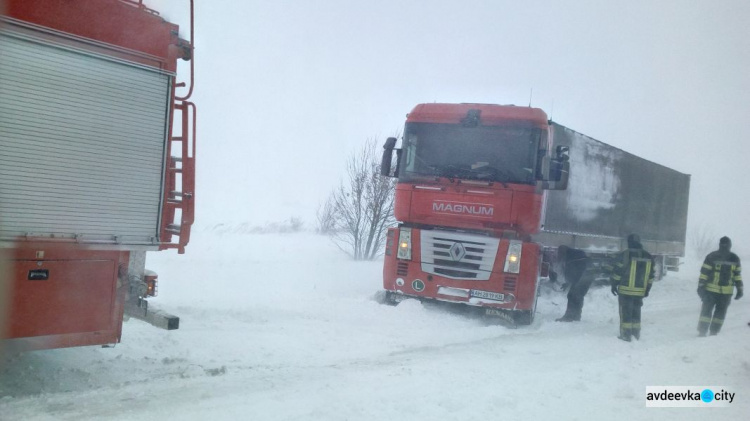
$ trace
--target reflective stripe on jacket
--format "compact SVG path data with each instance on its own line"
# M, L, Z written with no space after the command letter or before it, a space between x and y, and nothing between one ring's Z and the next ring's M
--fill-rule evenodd
M707 291L722 294L733 294L735 285L742 287L741 266L740 261L737 255L733 253L724 253L720 251L716 251L709 254L702 265L699 280L699 285L705 288Z
M633 296L637 296L641 297L645 296L647 289L653 284L655 273L653 258L649 253L642 249L631 249L625 250L618 255L611 278L611 285L617 285L619 294Z

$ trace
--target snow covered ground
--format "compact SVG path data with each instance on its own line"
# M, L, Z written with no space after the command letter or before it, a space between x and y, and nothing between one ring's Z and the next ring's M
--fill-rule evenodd
M750 297L732 303L724 329L718 337L696 338L695 329L700 304L695 291L697 265L658 283L644 305L642 341L627 344L616 339L618 324L616 300L606 288L592 290L586 300L583 322L572 324L554 323L564 310L565 296L548 288L543 288L537 319L532 326L513 330L408 300L395 307L378 304L374 298L381 287L381 262L351 262L325 238L311 234L251 235L205 230L196 232L185 256L164 252L149 256L149 267L160 274L160 295L153 303L181 317L181 329L167 332L133 319L125 322L122 343L111 349L92 347L32 352L0 358L0 420L384 420L470 420L719 419L750 420ZM646 386L723 386L737 395L729 408L646 408Z

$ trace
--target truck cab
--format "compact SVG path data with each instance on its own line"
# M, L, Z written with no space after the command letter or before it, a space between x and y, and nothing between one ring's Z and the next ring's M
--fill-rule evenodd
M384 269L384 286L388 300L396 302L409 297L466 304L515 322L530 323L533 317L541 268L541 247L530 238L540 230L545 190L567 188L568 161L565 147L550 153L551 146L547 116L541 109L522 107L481 104L419 104L407 116L401 148L395 149L396 139L391 137L386 143L381 170L383 175L397 177L394 214L400 225L388 231ZM391 165L394 149L396 153L396 167Z

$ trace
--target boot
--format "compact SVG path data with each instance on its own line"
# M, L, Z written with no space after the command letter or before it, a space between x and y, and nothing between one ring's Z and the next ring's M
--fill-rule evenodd
M581 316L580 311L577 310L574 305L571 304L571 300L569 298L565 314L560 318L556 319L556 321L561 322L567 322L580 321Z
M618 339L628 342L631 342L631 337L629 336L625 336L622 335L618 336Z

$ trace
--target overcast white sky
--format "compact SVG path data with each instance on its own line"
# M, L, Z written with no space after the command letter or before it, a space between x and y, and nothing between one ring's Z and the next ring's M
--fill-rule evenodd
M476 0L282 1L196 0L196 85L194 98L199 110L198 220L202 223L221 221L248 221L256 224L300 216L312 226L316 207L343 176L346 157L372 136L380 142L403 126L405 114L419 102L472 102L529 105L540 107L559 123L625 150L692 175L689 227L709 223L719 235L731 235L740 249L750 236L750 226L744 220L750 200L747 165L750 154L750 52L748 48L750 3L744 0L710 1L534 1ZM145 0L170 20L183 25L183 36L187 37L186 0Z

